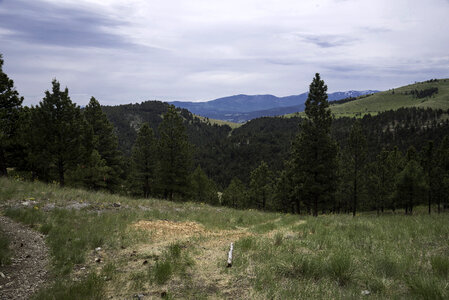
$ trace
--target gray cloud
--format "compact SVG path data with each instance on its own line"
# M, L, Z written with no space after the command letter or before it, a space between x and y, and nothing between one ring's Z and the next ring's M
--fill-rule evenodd
M351 38L343 36L333 35L323 35L303 34L299 34L298 36L305 41L313 44L319 47L324 48L329 48L345 46L350 45L358 41L360 39L356 38Z
M274 94L280 96L302 93L306 90L315 73L319 71L331 91L358 89L385 89L435 77L449 77L448 47L449 37L445 30L449 25L446 13L449 8L448 0L408 1L358 1L319 0L320 6L316 6L316 0L226 0L193 1L179 0L162 1L150 0L0 0L0 52L4 54L5 61L4 70L14 81L26 104L34 104L42 99L44 91L49 88L52 78L57 78L63 86L68 86L72 99L79 104L86 104L90 96L95 96L103 104L127 103L152 99L167 100L208 100L233 94Z
M98 47L118 47L122 48L131 46L132 45L121 36L107 32L107 30L119 26L127 25L123 22L115 20L109 19L97 13L71 7L66 7L46 2L38 1L4 0L0 2L0 28L11 31L10 35L15 39L30 43L37 43L47 45L54 45L72 47L81 47L85 46Z

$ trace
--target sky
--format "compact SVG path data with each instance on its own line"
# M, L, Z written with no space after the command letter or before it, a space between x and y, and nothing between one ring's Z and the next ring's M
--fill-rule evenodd
M85 106L92 95L104 105L134 103L149 100L175 101L204 101L237 94L272 94L278 96L294 95L306 92L315 73L320 73L330 92L373 89L384 90L428 79L449 77L449 0L174 0L0 0L0 48L4 61L3 71L14 81L16 88L25 99L24 105L36 105L44 96L45 90L51 89L51 82L55 77L63 87L67 86L72 101Z

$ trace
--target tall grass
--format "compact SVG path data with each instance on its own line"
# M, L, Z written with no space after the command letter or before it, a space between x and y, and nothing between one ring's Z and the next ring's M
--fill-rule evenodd
M176 203L154 199L134 199L103 193L64 188L40 183L21 182L0 178L0 204L10 207L3 211L8 216L31 226L45 234L52 256L53 275L58 279L55 284L39 294L40 299L70 299L72 292L79 299L98 299L104 296L105 278L116 278L119 266L108 264L77 281L72 278L74 266L85 263L87 255L97 247L119 252L122 247L126 248L141 241L137 233L129 233L128 225L139 220L167 219L173 221L196 221L211 230L245 230L249 235L235 242L233 267L225 271L237 282L250 282L255 294L261 298L286 299L337 299L360 298L362 291L376 298L411 298L436 299L449 297L448 275L449 271L449 220L448 215L380 216L363 215L353 218L345 215L323 216L316 218L248 210L244 211L191 203ZM149 263L147 269L140 269L125 278L130 280L135 289L143 288L149 284L157 286L169 284L174 278L188 286L190 270L196 266L184 244L174 243L165 249L158 259ZM36 202L25 208L20 202L32 198ZM88 203L79 209L73 209L73 203ZM111 203L122 203L119 209L113 207ZM46 209L51 204L54 208ZM301 218L305 223L298 222Z
M262 235L243 239L236 243L235 276L251 271L253 287L266 298L287 299L358 298L363 291L381 298L417 298L437 299L449 296L447 281L449 269L449 243L449 218L445 215L435 216L420 215L411 217L399 216L373 217L365 216L354 218L346 216L323 216L316 218L306 217L306 224L289 227L295 234L294 238L283 238L281 243L278 234L272 238Z

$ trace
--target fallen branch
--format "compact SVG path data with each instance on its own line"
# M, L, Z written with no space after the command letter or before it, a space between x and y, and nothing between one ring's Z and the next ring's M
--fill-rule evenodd
M228 255L227 266L228 268L232 266L232 259L233 247L233 243L231 243L230 248Z

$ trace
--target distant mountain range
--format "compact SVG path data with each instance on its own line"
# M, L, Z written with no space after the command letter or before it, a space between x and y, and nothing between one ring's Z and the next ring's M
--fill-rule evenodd
M204 102L187 102L179 101L169 102L177 107L184 108L195 114L209 118L233 122L245 122L255 118L266 116L276 116L303 111L305 102L309 93L302 94L283 97L278 97L271 95L246 95L242 94L213 100ZM375 90L367 90L365 91L355 91L337 92L328 94L329 101L341 100L341 99L358 97L364 95L380 92Z

